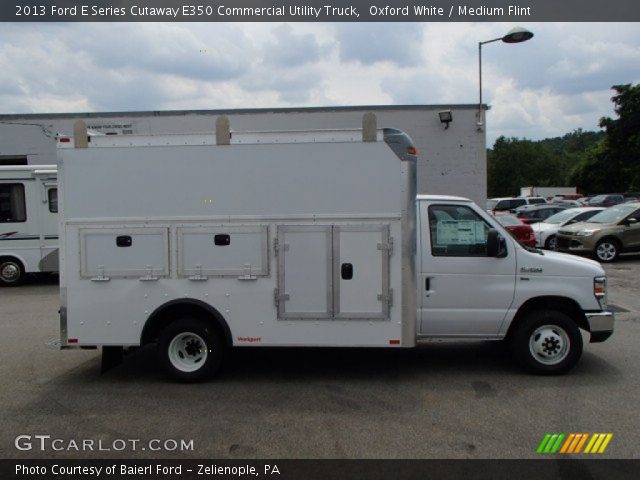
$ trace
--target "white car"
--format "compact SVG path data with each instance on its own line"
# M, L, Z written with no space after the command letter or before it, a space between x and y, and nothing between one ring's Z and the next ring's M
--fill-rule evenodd
M605 209L601 207L581 207L566 209L551 216L542 222L536 223L531 225L534 231L536 239L536 246L552 250L556 248L556 235L559 229L563 226L586 221L600 211Z

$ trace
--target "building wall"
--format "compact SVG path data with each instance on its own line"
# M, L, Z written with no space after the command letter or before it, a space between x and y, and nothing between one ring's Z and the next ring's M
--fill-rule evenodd
M26 155L29 164L48 164L57 162L53 137L57 133L71 135L75 120L83 119L92 130L104 133L131 134L153 134L215 131L215 121L218 115L225 114L229 117L232 131L252 131L361 128L362 114L372 111L376 114L378 127L393 127L404 131L412 137L419 153L418 176L418 193L459 195L471 198L482 205L486 199L486 135L477 129L477 105L434 105L430 106L383 106L319 108L161 112L148 112L6 115L0 116L0 159ZM447 129L439 120L438 111L451 109L453 120ZM367 175L375 175L375 172L362 172Z

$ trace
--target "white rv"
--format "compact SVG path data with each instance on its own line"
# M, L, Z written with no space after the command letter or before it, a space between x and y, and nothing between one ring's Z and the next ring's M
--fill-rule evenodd
M58 223L57 214L58 208L55 166L40 165L36 166L0 166L0 285L19 285L27 273L54 272L58 270Z
M187 381L200 380L220 367L227 347L260 346L414 347L422 338L509 339L517 359L528 369L543 373L564 373L578 361L582 350L581 328L590 334L592 341L603 341L613 332L613 315L606 310L606 279L599 263L573 256L524 249L493 218L466 198L416 195L416 151L409 137L399 130L376 128L374 115L367 114L359 130L250 133L230 132L227 118L219 117L215 134L92 137L88 143L85 124L77 123L74 138L60 138L59 159L61 262L61 343L63 348L103 346L103 354L157 341L160 362L172 377Z

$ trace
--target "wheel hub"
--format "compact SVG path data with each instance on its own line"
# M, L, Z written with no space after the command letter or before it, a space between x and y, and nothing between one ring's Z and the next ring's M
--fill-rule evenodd
M175 368L184 372L192 372L201 368L206 362L208 355L208 348L203 338L197 334L192 332L183 332L176 335L171 341L168 347L168 356L170 361Z
M18 266L12 263L5 263L0 270L0 274L5 281L12 281L16 280L19 276L20 272Z
M200 342L194 339L187 341L185 346L184 348L187 354L192 357L197 356L200 352L202 348Z
M531 334L529 344L531 354L538 362L549 365L554 365L563 361L567 356L569 352L570 343L568 335L565 330L556 325L545 325L538 328Z
M600 259L605 260L610 260L615 257L616 253L616 248L613 244L609 243L603 243L597 247L597 254Z
M547 337L542 344L543 351L548 354L556 354L560 347L560 341L556 338L551 337Z

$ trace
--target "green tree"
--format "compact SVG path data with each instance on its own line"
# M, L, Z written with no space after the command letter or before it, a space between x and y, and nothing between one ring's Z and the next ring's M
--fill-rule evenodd
M606 190L611 191L640 190L640 85L623 84L611 87L617 93L611 99L615 105L615 112L618 118L614 119L606 117L600 120L600 127L605 129L606 135L606 153L602 156L601 161L605 166L605 171L607 175Z
M610 191L606 180L609 174L607 162L603 160L606 154L606 142L604 138L596 144L587 149L575 164L569 173L568 180L568 184L577 186L579 191L586 194L591 194Z
M539 142L524 139L499 137L496 141L493 148L488 154L488 197L519 195L520 187L533 185L538 186L556 186L562 183L563 172L562 165L555 160L550 148Z

